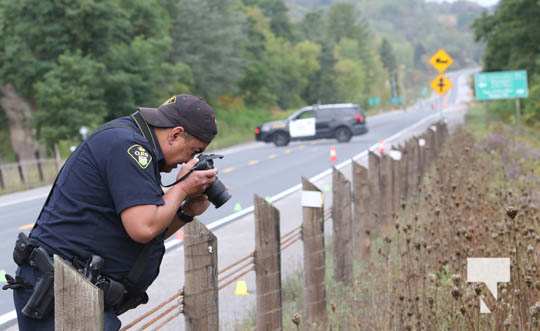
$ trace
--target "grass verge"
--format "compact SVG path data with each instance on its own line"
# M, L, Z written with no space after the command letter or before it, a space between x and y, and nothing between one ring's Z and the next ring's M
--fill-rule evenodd
M444 149L423 180L419 194L406 202L392 224L386 224L371 236L370 258L355 265L355 276L351 286L346 286L335 282L332 276L331 250L327 252L326 279L329 325L330 330L540 330L540 140L536 134L495 121L488 121L486 111L480 106L474 106L469 114L466 128L458 131L450 139ZM498 284L498 300L495 300L484 284L467 282L467 257L509 257L511 261L511 282ZM294 320L302 327L302 304L303 280L298 276L284 280L284 330L297 330ZM254 320L238 324L237 330L254 330ZM491 310L491 314L480 314L480 298L485 301Z

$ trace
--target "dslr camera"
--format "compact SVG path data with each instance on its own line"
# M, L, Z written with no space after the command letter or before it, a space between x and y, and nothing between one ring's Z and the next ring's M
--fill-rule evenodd
M231 198L231 196L224 185L217 177L216 180L208 187L204 193L208 196L209 201L217 208L221 207L224 204ZM221 159L225 156L214 154L200 154L198 157L198 161L191 170L193 171L214 169L214 159Z

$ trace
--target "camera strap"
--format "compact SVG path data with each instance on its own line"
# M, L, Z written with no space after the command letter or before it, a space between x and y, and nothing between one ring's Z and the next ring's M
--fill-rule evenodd
M152 145L154 149L154 154L157 155L157 151L158 149L154 137L148 124L144 119L139 111L137 111L130 116L134 121L143 135ZM171 184L165 185L161 182L161 177L160 180L160 185L167 188L173 186L187 178L193 171L192 169L179 179L175 181Z

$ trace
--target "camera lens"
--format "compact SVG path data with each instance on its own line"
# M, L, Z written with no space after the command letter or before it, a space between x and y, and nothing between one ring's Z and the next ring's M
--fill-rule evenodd
M212 185L208 187L205 193L208 197L209 201L217 208L221 207L224 204L228 201L231 197L224 184L217 178Z

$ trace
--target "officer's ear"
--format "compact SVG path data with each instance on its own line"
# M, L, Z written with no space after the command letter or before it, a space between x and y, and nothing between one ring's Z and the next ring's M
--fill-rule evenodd
M179 140L185 135L185 131L183 127L179 126L177 127L171 128L169 133L168 136L168 141L171 146L174 142L180 141Z

